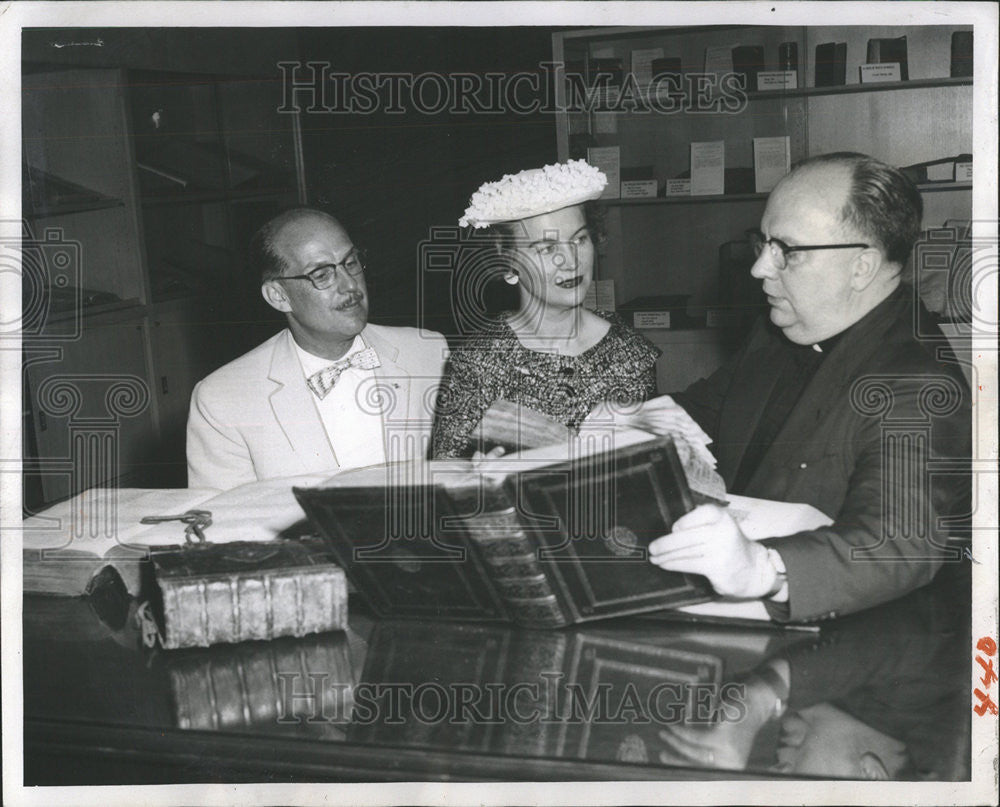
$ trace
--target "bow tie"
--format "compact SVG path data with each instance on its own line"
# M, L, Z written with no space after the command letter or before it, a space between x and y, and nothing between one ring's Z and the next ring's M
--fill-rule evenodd
M341 359L309 376L306 383L319 399L324 399L337 382L341 375L350 367L357 367L361 369L372 369L382 365L374 348L368 347L349 356Z

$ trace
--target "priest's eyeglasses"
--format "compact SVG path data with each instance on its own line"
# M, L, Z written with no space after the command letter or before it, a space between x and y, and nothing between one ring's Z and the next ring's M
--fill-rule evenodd
M331 287L335 282L338 267L349 276L356 276L362 273L367 265L367 254L365 250L355 248L343 261L321 265L305 274L288 276L282 276L276 279L283 280L298 279L309 280L316 290L324 290Z
M776 238L766 238L760 229L749 229L745 233L754 251L755 257L759 257L766 247L770 252L770 257L777 269L782 270L786 269L789 254L808 251L835 249L858 248L870 248L868 243L855 243L812 245L799 245L791 246Z

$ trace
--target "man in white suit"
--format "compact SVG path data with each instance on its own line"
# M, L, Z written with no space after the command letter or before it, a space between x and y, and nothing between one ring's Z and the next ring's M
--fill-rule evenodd
M256 480L330 471L424 456L428 447L437 391L448 352L444 336L432 331L367 324L368 304L363 255L337 220L318 210L300 208L283 213L264 225L250 243L250 265L261 272L263 299L287 316L288 327L261 345L209 375L193 391L187 430L188 486L229 489Z

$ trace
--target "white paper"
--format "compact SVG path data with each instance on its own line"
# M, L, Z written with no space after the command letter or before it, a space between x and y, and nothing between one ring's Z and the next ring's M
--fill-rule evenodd
M668 179L665 183L665 196L686 196L691 195L691 179Z
M608 183L600 199L619 198L620 192L620 146L608 146L606 147L596 147L588 148L588 163L600 169L607 177Z
M893 82L897 82L901 80L900 63L880 63L878 64L864 64L860 65L860 80L862 84L870 83Z
M756 193L769 193L790 170L790 139L787 135L777 137L762 137L753 139L754 153L755 189Z
M657 194L657 180L649 179L651 180L635 180L623 181L621 184L621 198L655 198Z
M647 49L639 49L631 51L631 71L639 88L645 90L652 78L652 62L656 59L664 57L664 48L651 48Z
M691 195L722 195L724 191L725 145L724 141L691 142Z
M757 78L758 83L757 85L758 91L786 90L797 88L797 72L793 70L786 71L767 71L758 73Z

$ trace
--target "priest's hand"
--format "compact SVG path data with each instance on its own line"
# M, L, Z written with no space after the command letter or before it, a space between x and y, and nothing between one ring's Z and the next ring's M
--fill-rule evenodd
M713 505L702 505L689 512L675 522L671 533L655 540L649 545L650 561L663 569L704 575L718 594L738 598L760 598L771 593L778 582L778 572L769 560L766 547L746 538L728 511L724 508Z

